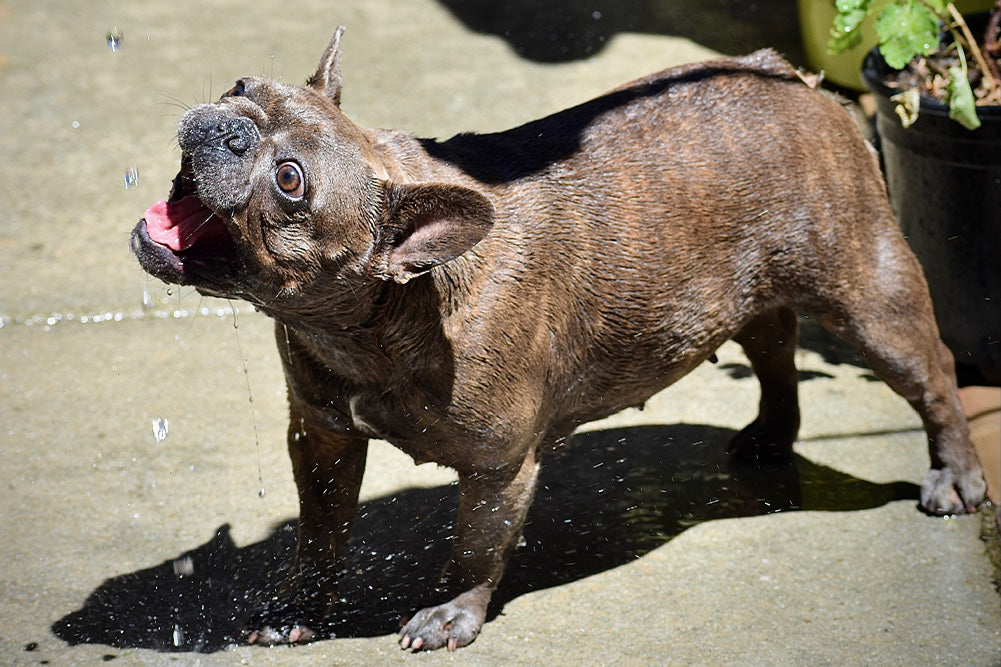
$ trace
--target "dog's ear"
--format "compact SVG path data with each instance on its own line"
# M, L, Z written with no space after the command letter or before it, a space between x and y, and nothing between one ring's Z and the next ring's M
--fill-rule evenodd
M336 29L330 42L322 55L317 71L308 79L307 84L332 100L335 105L340 106L342 82L340 66L340 41L345 29L344 25L339 25Z
M376 236L370 259L370 269L374 276L403 284L421 274L466 252L486 235L493 223L493 206L485 196L471 189L442 183L432 183L400 185L387 182L382 184L382 211L377 225Z

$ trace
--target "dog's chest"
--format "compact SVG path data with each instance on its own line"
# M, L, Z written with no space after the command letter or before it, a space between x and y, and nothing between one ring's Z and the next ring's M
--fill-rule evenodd
M429 432L433 427L442 423L441 411L428 400L421 400L420 391L415 389L406 400L392 392L379 394L363 390L347 397L346 406L346 415L351 429L365 436L390 440L413 439Z

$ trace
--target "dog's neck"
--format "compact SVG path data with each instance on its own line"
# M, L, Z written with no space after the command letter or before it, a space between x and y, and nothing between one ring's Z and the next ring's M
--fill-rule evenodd
M266 313L278 322L280 335L295 337L315 361L332 372L358 384L393 384L427 373L440 364L440 360L451 357L451 347L442 325L454 296L440 293L438 285L451 279L428 274L403 285L385 281L373 285L368 298L356 300L357 307L349 313L342 312L335 316L318 302L315 308L300 307L294 310L263 309Z

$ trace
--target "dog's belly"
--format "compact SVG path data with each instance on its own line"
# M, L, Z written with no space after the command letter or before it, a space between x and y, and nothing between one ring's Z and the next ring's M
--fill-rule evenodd
M581 424L610 416L626 408L643 405L650 397L684 377L712 355L719 345L727 338L724 334L718 341L714 339L702 346L686 348L683 353L673 357L666 357L662 354L636 354L627 359L622 359L605 364L599 371L582 372L562 394L565 400L559 402L558 411L551 419L551 430L556 433L568 433Z

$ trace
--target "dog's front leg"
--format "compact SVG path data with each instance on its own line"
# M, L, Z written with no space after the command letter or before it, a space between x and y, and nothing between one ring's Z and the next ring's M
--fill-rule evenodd
M471 643L476 637L485 619L488 603L503 573L507 560L519 541L526 514L532 499L538 474L536 455L533 449L520 464L504 471L480 472L469 474L459 473L460 502L452 553L439 590L452 598L448 602L418 611L401 630L401 647L424 650L446 647L451 651Z
M352 522L355 514L367 453L367 440L329 431L301 417L293 406L288 434L288 445L299 497L300 510L296 558L278 598L270 601L248 627L247 637L249 642L267 644L303 642L315 638L327 620L332 606L337 600L337 573L340 558L346 549Z

